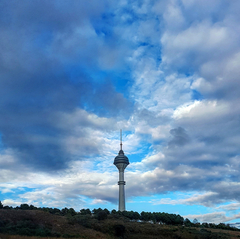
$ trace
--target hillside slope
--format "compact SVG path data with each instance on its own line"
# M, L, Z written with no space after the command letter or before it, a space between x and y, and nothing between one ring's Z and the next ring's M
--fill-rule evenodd
M35 236L41 236L47 238L51 237L66 238L86 238L93 239L97 238L108 239L114 238L139 239L163 239L167 238L186 239L221 239L227 238L231 239L240 238L240 231L231 231L216 229L187 227L181 226L175 226L146 223L134 222L122 217L114 217L110 215L103 220L97 220L94 216L86 215L65 216L55 215L43 211L35 210L8 210L0 209L0 234L1 239L9 238L13 239L21 237L9 237L3 236L9 234Z
M27 235L34 234L33 231L36 231L38 236L55 236L59 237L60 236L69 237L74 235L79 237L93 239L100 238L104 239L109 237L98 231L94 230L90 228L87 228L79 224L71 225L69 221L68 217L64 216L54 215L47 212L36 210L8 210L0 209L0 233L13 234ZM3 230L4 225L11 230Z

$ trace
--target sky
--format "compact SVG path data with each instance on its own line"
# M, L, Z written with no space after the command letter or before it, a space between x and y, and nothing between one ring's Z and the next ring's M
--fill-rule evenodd
M236 0L123 0L116 1L100 0L51 0L0 0L0 199L4 205L15 206L25 203L40 207L73 208L77 211L83 208L97 208L118 209L118 172L113 162L119 151L119 131L123 129L123 149L130 162L125 171L126 209L130 211L164 212L178 214L191 220L195 218L201 222L225 223L240 222L240 103L240 14L240 2Z

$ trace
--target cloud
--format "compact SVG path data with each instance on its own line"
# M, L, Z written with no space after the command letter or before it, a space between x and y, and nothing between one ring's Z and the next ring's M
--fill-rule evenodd
M81 161L77 162L73 162L66 172L61 171L57 174L51 174L40 172L33 173L33 172L15 173L15 177L13 180L9 174L8 177L8 183L1 183L0 186L2 196L5 192L12 196L13 199L2 202L8 203L9 206L15 206L18 202L32 204L36 206L42 206L46 205L50 207L58 207L60 208L65 206L72 207L79 209L82 207L86 206L89 199L100 201L104 201L116 203L117 201L117 192L118 188L117 183L117 171L112 174L107 172L103 172L104 168L99 167L98 171L92 171L92 164L88 161Z
M21 201L16 201L9 199L4 200L2 202L3 206L14 206L12 207L20 206L22 204Z
M174 137L173 139L169 141L168 145L171 147L175 145L178 146L182 146L189 142L189 138L186 132L182 127L177 127L179 128L173 129L170 130L170 134Z
M215 223L216 224L221 223L225 223L232 220L237 219L240 217L239 213L233 216L225 216L227 215L223 212L214 212L212 213L205 214L199 215L186 215L185 217L194 220L192 219L196 219L195 218L201 222Z
M240 203L231 203L226 205L222 205L218 207L217 208L217 209L222 210L223 209L224 210L231 211L235 211L239 209L240 205Z
M186 196L184 199L177 199L173 200L169 198L163 198L159 201L155 200L151 202L156 205L161 204L166 204L177 205L181 204L190 205L202 205L211 207L212 205L212 197L214 197L218 196L216 192L206 192L202 194L194 194L187 198Z
M119 149L119 128L124 129L124 151L131 161L126 171L127 194L133 201L135 197L172 192L197 192L187 198L167 199L170 204L201 205L210 209L216 204L216 210L225 210L204 216L207 220L217 221L216 216L223 220L232 219L224 212L237 207L239 191L239 145L240 141L239 114L239 13L240 4L235 1L156 1L119 1L116 5L108 1L101 2L93 0L86 4L75 0L70 6L64 1L48 2L50 1L2 1L0 9L1 42L0 67L1 76L0 87L0 126L1 138L0 167L1 191L3 195L11 195L16 198L10 203L25 201L32 204L41 201L48 205L85 205L92 203L117 202L117 172L112 162ZM19 189L18 198L11 193ZM154 203L167 203L165 198ZM221 204L235 202L232 207Z
M1 31L1 57L0 62L1 74L0 91L1 95L0 110L2 117L0 121L0 128L3 143L15 156L20 162L38 170L49 171L62 170L68 167L68 164L72 159L65 145L66 139L74 140L74 136L70 136L66 128L59 124L64 113L72 114L79 109L84 108L99 115L111 117L122 111L122 118L129 114L132 105L122 94L117 92L111 82L105 79L97 83L87 72L95 64L109 54L103 51L107 44L96 32L94 28L94 21L100 17L108 3L101 3L94 1L86 5L76 1L71 6L62 1L50 3L46 1L37 2L26 1L20 4L16 1L10 2L3 1L1 8L3 12L0 23L3 27ZM79 151L82 157L98 153L98 146L87 139L82 139L87 136L84 132L85 122L82 122L82 131L80 132L81 144ZM9 15L11 27L7 27L6 22L7 15ZM116 46L110 46L109 51L116 49ZM91 122L90 117L85 120Z
M94 204L92 205L97 204L107 204L107 202L103 200L99 199L94 199L91 204Z

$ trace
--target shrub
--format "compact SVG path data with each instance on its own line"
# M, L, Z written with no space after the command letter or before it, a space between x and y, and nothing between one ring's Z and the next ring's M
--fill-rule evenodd
M108 213L104 211L100 211L97 215L97 219L99 220L103 220L107 219L108 214L106 214Z
M124 237L125 232L126 230L125 231L125 226L120 224L116 225L114 225L115 235L115 236L120 237Z

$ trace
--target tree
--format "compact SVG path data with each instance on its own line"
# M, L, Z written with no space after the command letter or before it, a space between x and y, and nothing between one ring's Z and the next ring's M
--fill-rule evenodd
M30 205L29 208L31 210L36 210L38 208L32 205Z
M3 205L1 201L0 202L0 209L3 209Z
M68 215L69 213L72 217L73 216L77 214L76 211L72 208L70 208L68 212Z
M65 215L69 215L73 216L77 214L73 208L67 209L69 208L64 207L66 208L64 208L61 210L61 214L65 216Z
M117 215L117 212L114 208L111 212L111 214L115 215L116 213Z
M97 215L99 212L104 211L100 208L96 209L93 209L92 212L94 215Z
M191 227L192 225L191 221L187 218L184 220L184 225L187 227Z
M108 215L110 214L110 211L109 210L105 208L103 211Z
M108 214L107 213L107 212L103 210L97 213L97 219L99 220L103 220L107 219Z
M134 212L133 215L133 219L136 220L140 220L140 214L138 212Z
M57 208L52 208L48 211L52 214L55 214L60 215L61 214L61 210Z
M203 222L205 223L202 223L202 225L204 228L208 228L209 226L207 222Z
M145 221L149 221L153 220L153 214L150 212L146 212L142 211L141 214L141 220Z
M194 217L193 224L197 224L198 222L199 221L195 218Z
M90 210L91 209L86 208L88 209L81 209L80 212L81 215L91 215L92 214Z
M209 225L209 228L216 228L216 224L212 223L207 224Z
M61 211L61 214L64 216L68 214L69 210L69 209L65 207L65 209L64 207Z
M123 211L123 216L124 216L130 219L131 220L139 220L140 218L140 214L138 212L130 211Z
M20 209L25 210L30 210L30 208L28 204L21 204L20 207Z
M183 217L182 217L179 215L175 215L175 217L174 224L178 225L182 225L184 221Z

